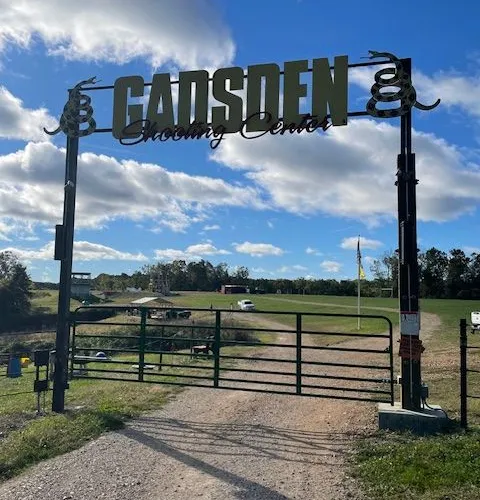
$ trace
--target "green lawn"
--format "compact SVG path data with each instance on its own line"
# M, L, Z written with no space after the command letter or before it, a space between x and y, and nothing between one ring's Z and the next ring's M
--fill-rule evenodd
M56 313L58 308L58 291L54 290L32 290L32 297L31 302L33 312ZM80 302L74 299L71 299L71 310L82 305Z

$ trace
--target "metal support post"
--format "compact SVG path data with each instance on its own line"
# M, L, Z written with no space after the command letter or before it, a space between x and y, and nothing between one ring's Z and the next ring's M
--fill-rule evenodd
M466 319L461 319L460 322L460 419L461 427L465 429L467 428L467 324Z
M138 373L138 381L143 383L144 379L145 356L146 342L146 332L147 312L147 308L141 308L140 330L139 343L139 357L138 366L139 364Z
M301 394L302 384L302 317L301 313L297 313L296 316L296 394Z
M399 301L400 313L405 313L411 318L418 318L416 331L406 331L402 322L402 314L400 320L401 345L411 345L414 339L419 340L419 283L416 216L416 187L415 156L412 152L412 114L410 110L401 117L401 150L398 156L397 186L398 190L398 225L399 247ZM402 408L419 411L421 407L421 366L420 357L412 356L412 350L409 355L402 354L401 367L402 389ZM411 74L411 59L403 59L402 62L406 73Z
M215 388L219 387L220 363L220 349L221 327L221 311L216 310L215 313L216 317L215 318L215 333L213 346L214 360L214 386Z
M69 321L71 286L71 279L73 252L76 190L77 176L77 162L79 143L78 137L67 137L66 164L64 195L62 242L56 242L56 246L60 245L61 255L60 280L58 304L58 313L55 352L56 350L53 384L52 411L63 413L65 406L65 390L67 386L69 339Z

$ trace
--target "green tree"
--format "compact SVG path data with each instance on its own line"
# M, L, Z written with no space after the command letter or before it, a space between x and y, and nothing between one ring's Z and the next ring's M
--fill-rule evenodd
M445 297L446 289L446 281L449 262L447 254L433 247L419 256L421 289L421 294L423 297L436 298L441 298Z
M447 297L452 298L460 298L461 294L467 287L466 281L467 282L469 271L470 258L466 256L462 249L452 249L450 252L450 257L448 261L448 268L446 282Z
M4 320L17 316L22 316L29 313L31 306L30 300L31 298L31 281L25 267L19 262L18 257L12 252L6 251L0 253L0 315Z

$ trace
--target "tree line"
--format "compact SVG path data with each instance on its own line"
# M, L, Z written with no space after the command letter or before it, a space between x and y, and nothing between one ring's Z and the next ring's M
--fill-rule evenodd
M152 276L162 276L167 280L171 290L179 291L186 290L211 291L220 290L222 285L227 284L245 285L252 292L332 295L343 296L355 296L357 292L357 280L311 279L301 277L294 279L280 279L252 278L247 267L230 268L227 263L213 264L205 260L190 262L176 260L170 263L162 263L146 266L130 275L123 273L119 275L101 274L92 280L93 289L123 291L131 287L150 290ZM426 298L480 299L480 253L472 252L469 256L462 249L452 249L448 253L433 247L419 254L420 296ZM0 325L14 324L32 313L31 308L32 288L44 288L42 283L33 284L25 267L13 252L0 252ZM390 252L373 261L371 266L372 280L362 280L361 291L362 296L379 296L383 293L394 297L398 297L398 255L394 252ZM58 284L46 284L45 286L58 288Z
M301 277L294 279L271 279L251 277L248 268L243 266L231 269L226 262L215 265L205 260L190 262L176 260L170 263L162 263L146 266L131 275L124 273L119 275L101 274L93 280L94 288L105 290L124 290L130 287L149 289L152 276L160 275L167 279L171 290L181 291L186 290L211 291L220 290L222 284L238 284L248 286L252 292L259 291L270 293L317 294L328 295L353 296L357 294L357 280L311 279ZM462 249L452 249L447 253L433 247L418 254L420 285L420 295L424 298L439 298L472 299L480 298L480 254L474 252L467 256ZM390 252L373 261L370 267L372 279L362 280L361 291L362 296L376 296L385 295L398 296L398 256L396 252Z

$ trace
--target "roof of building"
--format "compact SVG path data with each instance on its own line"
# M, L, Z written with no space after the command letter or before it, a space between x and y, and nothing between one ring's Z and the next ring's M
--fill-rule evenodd
M154 301L162 302L166 302L165 300L160 297L145 297L141 298L131 301L131 304L139 305Z

